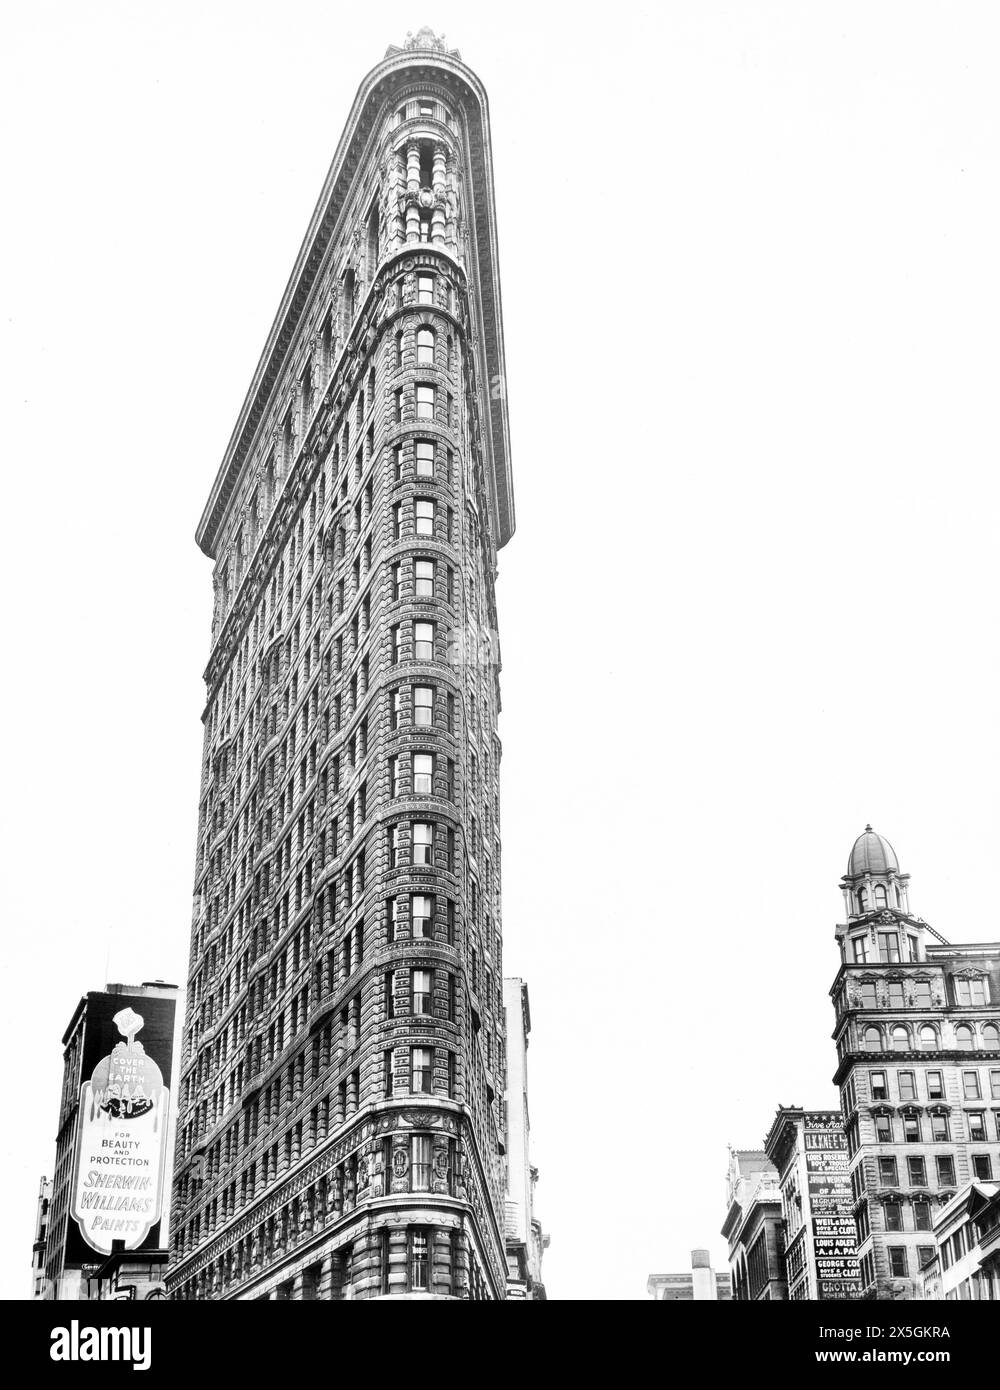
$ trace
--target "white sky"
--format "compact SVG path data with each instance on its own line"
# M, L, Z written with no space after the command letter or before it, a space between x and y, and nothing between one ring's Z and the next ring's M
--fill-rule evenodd
M996 385L1000 368L1000 137L996 6L970 3L620 3L613 7L407 3L43 3L10 7L0 68L4 474L5 791L0 828L7 915L3 1052L12 1086L0 1143L6 1215L0 1297L27 1296L37 1176L52 1171L63 1030L81 993L110 979L184 978L195 844L204 667L210 640L211 572L193 533L360 78L406 32L431 23L481 75L491 96L518 532L501 557L505 970L528 979L532 1003L531 1108L550 1297L643 1298L649 1272L686 1268L691 1247L710 1246L722 1267L726 1144L757 1146L779 1103L834 1104L831 1003L839 877L866 819L890 837L912 879L911 906L952 939L998 939L989 875L998 831Z

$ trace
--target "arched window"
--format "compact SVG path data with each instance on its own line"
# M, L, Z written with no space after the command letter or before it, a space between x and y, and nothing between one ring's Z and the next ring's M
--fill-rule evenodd
M874 890L874 898L876 908L885 908L887 905L887 895L885 885L878 884Z
M1000 1026L993 1024L984 1024L982 1031L982 1041L984 1049L993 1051L1000 1050Z
M867 893L865 888L861 888L858 890L857 897L858 909L859 913L864 913L867 909Z
M972 1028L966 1025L960 1025L955 1029L956 1045L959 1049L966 1050L972 1050L975 1046L974 1034Z
M882 1039L880 1029L874 1026L868 1026L864 1032L864 1049L870 1051L882 1051Z
M919 1045L922 1050L933 1050L937 1048L938 1044L937 1030L932 1025L926 1024L920 1027L919 1034Z
M892 1050L897 1051L901 1051L908 1050L910 1045L909 1032L905 1025L898 1024L892 1027L891 1038Z
M432 329L425 327L418 330L417 335L417 366L434 366L434 358L435 335Z

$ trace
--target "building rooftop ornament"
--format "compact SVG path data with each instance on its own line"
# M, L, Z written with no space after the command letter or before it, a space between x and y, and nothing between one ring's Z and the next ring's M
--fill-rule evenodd
M437 36L429 26L422 26L415 35L408 32L402 48L390 45L384 57L388 58L404 51L430 51L440 53L460 60L462 54L456 49L449 49L446 44L444 35Z
M876 874L899 873L898 859L893 848L887 839L873 831L871 824L867 824L864 832L855 842L851 852L845 877L850 878L867 874Z

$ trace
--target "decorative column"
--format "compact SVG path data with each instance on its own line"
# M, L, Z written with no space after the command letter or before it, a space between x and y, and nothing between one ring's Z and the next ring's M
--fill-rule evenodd
M420 186L420 153L418 144L412 144L407 147L406 224L405 238L407 243L419 242L420 228L419 202Z
M434 145L432 181L434 198L431 227L431 240L434 245L445 245L446 239L447 147L440 142Z

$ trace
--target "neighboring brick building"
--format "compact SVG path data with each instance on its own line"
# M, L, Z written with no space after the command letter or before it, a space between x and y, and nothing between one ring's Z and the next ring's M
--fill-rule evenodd
M855 1230L849 1185L847 1148L840 1111L806 1111L795 1107L779 1107L763 1147L776 1168L782 1202L784 1259L789 1301L850 1300L860 1296Z
M728 1242L733 1300L738 1301L783 1301L788 1299L784 1257L782 1205L777 1171L764 1150L730 1150L730 1162L727 1177L727 1215L722 1231Z
M500 906L498 675L494 589L498 552L514 531L488 108L481 82L442 41L423 29L364 78L196 535L214 564L215 608L208 670L196 882L175 1175L175 1236L168 1285L172 1298L503 1298L505 1293L503 1132L499 1107L506 1087Z
M868 826L854 845L842 884L848 920L836 928L842 963L831 990L836 1013L835 1037L839 1061L834 1080L839 1085L849 1154L863 1297L878 1299L919 1298L921 1267L934 1257L933 1227L937 1211L970 1181L988 1182L1000 1175L1000 943L952 945L908 909L908 875L902 874L892 845Z

